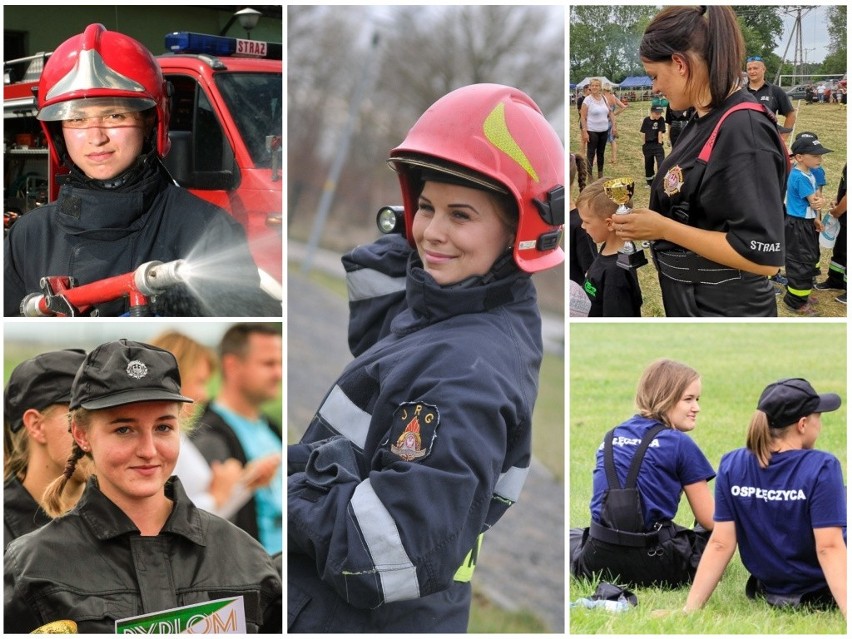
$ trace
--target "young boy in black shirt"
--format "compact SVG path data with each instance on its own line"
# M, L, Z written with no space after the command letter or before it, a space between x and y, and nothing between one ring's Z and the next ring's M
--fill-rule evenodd
M586 273L583 288L592 303L588 317L641 317L642 296L635 270L623 268L617 265L618 249L624 245L617 237L612 221L618 205L607 197L603 185L607 179L603 178L592 183L581 192L576 201L576 206L582 221L582 227L595 243L602 244L599 252Z
M650 115L644 118L639 131L645 135L642 150L645 160L645 175L647 186L650 186L656 173L654 165L655 159L658 170L664 158L663 141L663 135L666 130L666 124L662 117L664 108L660 106L651 106Z

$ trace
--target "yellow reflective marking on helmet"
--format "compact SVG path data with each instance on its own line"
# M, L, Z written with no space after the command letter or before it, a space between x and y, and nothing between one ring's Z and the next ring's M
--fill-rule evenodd
M483 124L483 131L487 139L496 147L505 153L526 171L535 182L539 181L537 174L528 158L509 132L505 119L505 104L499 103L486 118Z

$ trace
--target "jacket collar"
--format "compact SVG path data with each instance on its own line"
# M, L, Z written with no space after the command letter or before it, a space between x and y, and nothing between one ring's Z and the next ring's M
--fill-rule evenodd
M94 537L102 541L128 534L139 534L138 529L126 514L102 493L99 487L97 478L93 476L89 479L85 490L80 500L70 514L79 516L86 523ZM200 546L206 546L206 528L197 509L187 496L178 478L173 475L165 485L165 496L174 502L172 511L161 532L179 535Z
M406 298L408 309L394 319L390 330L397 334L405 334L458 315L487 312L506 304L530 297L536 298L530 275L514 268L508 275L485 283L478 278L458 285L448 286L440 286L423 268L416 254L412 254L407 271Z

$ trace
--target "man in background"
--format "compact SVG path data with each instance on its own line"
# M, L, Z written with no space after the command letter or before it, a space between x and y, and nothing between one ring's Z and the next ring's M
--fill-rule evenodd
M261 542L271 555L282 551L282 528L281 427L277 419L271 420L260 412L262 405L280 395L282 376L282 339L280 325L256 323L239 323L228 329L220 342L219 352L222 383L216 398L209 403L192 433L190 438L209 463L235 457L249 469L247 482L261 486L254 496L231 520Z

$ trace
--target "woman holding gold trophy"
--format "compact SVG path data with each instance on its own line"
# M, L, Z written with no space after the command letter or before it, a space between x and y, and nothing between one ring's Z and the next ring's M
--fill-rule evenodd
M677 145L663 163L654 180L648 209L637 209L614 218L618 236L625 241L653 241L651 251L658 271L665 311L667 316L777 316L774 288L768 278L783 266L784 210L783 200L786 182L787 154L771 115L751 97L739 90L740 70L744 56L743 38L731 8L718 6L678 6L662 10L647 27L640 46L640 58L656 89L666 95L673 109L695 108L696 113L682 132Z

